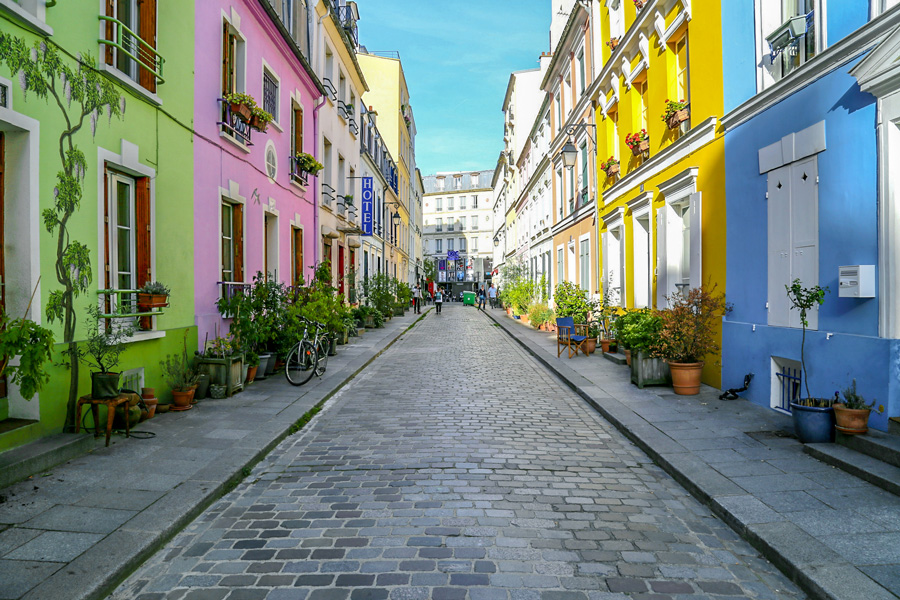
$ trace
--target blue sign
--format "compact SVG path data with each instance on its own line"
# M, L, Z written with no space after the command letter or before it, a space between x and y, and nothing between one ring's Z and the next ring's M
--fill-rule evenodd
M362 230L364 236L373 236L373 231L374 195L373 188L373 177L362 177L362 204L361 208Z
M448 251L447 256L448 260L458 260L459 256L458 251L450 250L452 251Z

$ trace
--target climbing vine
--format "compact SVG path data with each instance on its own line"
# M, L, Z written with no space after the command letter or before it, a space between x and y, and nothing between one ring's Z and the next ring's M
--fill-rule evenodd
M79 210L87 166L86 158L75 142L75 136L88 124L93 137L102 116L122 117L126 104L114 85L96 70L96 63L89 54L80 54L72 61L50 42L38 41L31 46L22 38L0 31L0 63L5 63L18 82L25 97L30 93L40 99L57 106L64 121L58 144L60 164L51 207L43 210L42 219L46 231L56 240L55 274L59 287L50 291L45 311L49 322L62 322L66 361L70 371L70 382L64 431L73 431L75 405L78 394L78 344L75 338L76 323L75 298L88 291L93 278L89 248L80 241L73 239L69 229L70 219Z

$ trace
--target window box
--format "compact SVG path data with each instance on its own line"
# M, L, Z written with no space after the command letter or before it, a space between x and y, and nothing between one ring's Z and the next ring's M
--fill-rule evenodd
M690 117L690 112L689 108L685 108L676 111L667 117L666 122L668 129L673 130L680 127L681 123L687 121Z
M223 120L216 123L221 126L223 133L234 140L240 145L247 146L252 146L251 137L251 128L249 122L249 118L252 113L252 109L245 119L242 112L237 112L233 109L241 110L242 104L233 104L220 97L219 102L223 103Z
M794 39L806 33L807 25L807 19L806 15L800 15L789 19L765 38L768 43L773 54L783 49Z

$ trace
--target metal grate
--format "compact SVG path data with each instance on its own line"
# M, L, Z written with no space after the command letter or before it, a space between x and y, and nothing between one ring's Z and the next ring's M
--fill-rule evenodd
M773 408L790 413L790 403L799 399L800 395L802 380L802 374L800 369L789 366L780 366L780 371L775 373L780 383L780 403Z
M144 388L144 368L142 367L122 372L120 383L120 389L130 390L136 393L140 394L142 386Z
M263 109L274 117L277 122L278 98L278 84L270 74L266 71L264 71L263 78Z
M4 84L0 84L0 107L8 108L8 86Z

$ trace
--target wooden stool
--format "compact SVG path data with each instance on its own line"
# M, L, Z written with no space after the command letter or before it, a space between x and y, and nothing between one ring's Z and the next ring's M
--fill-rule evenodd
M94 438L99 437L99 404L107 406L108 412L106 434L106 446L109 446L112 428L115 412L115 408L120 405L125 404L124 416L126 431L126 437L130 437L130 427L128 411L128 403L132 400L135 395L128 393L124 393L115 398L95 399L89 395L83 396L78 400L76 408L76 434L80 431L82 405L89 402L95 426L94 431Z

